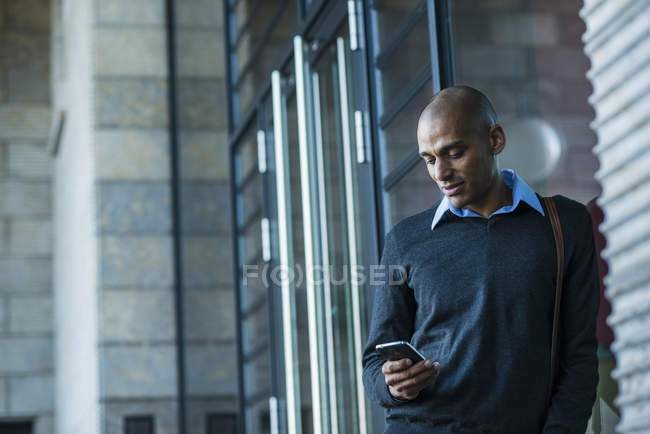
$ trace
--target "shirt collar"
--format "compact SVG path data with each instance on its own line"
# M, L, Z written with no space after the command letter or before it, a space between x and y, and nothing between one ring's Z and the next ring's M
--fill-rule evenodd
M543 216L545 215L539 199L533 189L511 169L503 169L501 172L504 182L512 191L512 196L513 204L501 208L490 215L512 212L518 206L521 201L525 202L538 212ZM482 217L468 209L463 208L459 209L453 206L445 195L436 210L430 230L434 230L444 214L448 210L460 217Z

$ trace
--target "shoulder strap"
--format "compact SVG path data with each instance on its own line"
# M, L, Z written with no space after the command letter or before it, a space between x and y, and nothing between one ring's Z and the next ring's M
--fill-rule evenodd
M557 344L559 316L562 292L564 269L564 245L561 225L554 201L551 197L544 197L543 199L552 225L556 247L557 268L556 287L553 321L551 349L550 373L547 400L547 404L550 405L556 371L557 361Z

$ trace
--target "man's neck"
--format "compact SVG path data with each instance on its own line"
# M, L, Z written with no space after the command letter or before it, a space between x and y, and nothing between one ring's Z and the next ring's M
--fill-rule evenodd
M483 200L480 204L468 205L466 208L486 218L487 218L498 209L513 204L512 191L505 183L500 172L498 172L486 193Z

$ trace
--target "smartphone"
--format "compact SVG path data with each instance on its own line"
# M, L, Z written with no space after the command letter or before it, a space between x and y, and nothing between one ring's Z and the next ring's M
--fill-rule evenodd
M389 361L399 360L406 358L410 359L415 363L426 359L424 356L408 342L402 341L397 341L376 345L376 350Z

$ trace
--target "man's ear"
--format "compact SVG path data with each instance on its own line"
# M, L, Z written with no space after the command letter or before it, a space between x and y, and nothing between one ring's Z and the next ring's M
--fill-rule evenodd
M488 135L489 141L490 153L495 156L501 153L505 147L506 143L506 139L504 129L498 124L496 124L490 128Z

